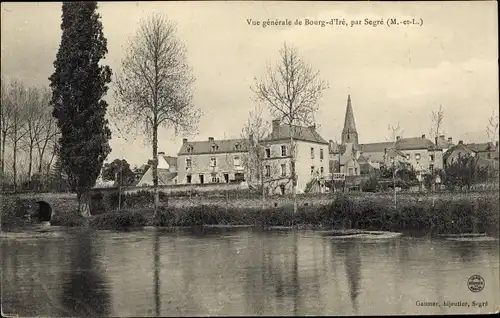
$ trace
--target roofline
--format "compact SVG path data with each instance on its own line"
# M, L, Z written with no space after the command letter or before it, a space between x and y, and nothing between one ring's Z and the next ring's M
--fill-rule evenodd
M326 142L318 141L313 141L295 137L293 139L296 141L300 141L304 142L320 144L325 145L329 145L329 142L325 141ZM285 138L267 139L263 139L262 142L287 141L289 142L291 138L287 137Z
M241 154L247 153L250 151L248 150L244 151L240 150L234 150L230 151L224 151L206 152L180 152L179 151L178 156L195 155L201 155L210 154L215 155L226 154L243 153Z

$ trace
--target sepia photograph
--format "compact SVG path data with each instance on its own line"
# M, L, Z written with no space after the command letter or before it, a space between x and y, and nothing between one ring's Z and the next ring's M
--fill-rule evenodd
M487 314L500 313L500 224L498 3L494 1L184 1L76 2L1 2L0 205L0 308L2 317L329 316Z

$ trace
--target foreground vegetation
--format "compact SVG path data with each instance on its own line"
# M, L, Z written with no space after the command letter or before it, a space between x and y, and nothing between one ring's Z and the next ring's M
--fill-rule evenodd
M127 198L128 203L125 208L119 211L109 203L102 206L106 210L100 210L89 219L83 218L77 211L77 207L70 204L60 205L52 219L52 225L67 226L88 226L100 229L113 229L127 227L157 226L166 227L214 225L250 225L259 227L282 226L293 227L334 228L401 231L420 230L434 234L448 234L478 232L497 236L499 232L499 192L481 192L457 195L448 194L437 196L434 203L431 196L400 195L396 207L391 196L359 195L339 196L324 200L325 204L311 204L299 206L297 213L293 214L293 207L290 203L275 207L240 207L217 205L179 206L161 206L158 218L154 218L154 208L148 204L147 194L139 194ZM7 225L19 214L19 210L29 208L26 199L17 198L9 204L3 204L2 213L2 224Z
M179 226L223 225L251 225L261 227L278 226L332 228L402 231L407 230L422 230L435 234L448 234L478 232L497 236L499 232L499 198L498 193L489 195L437 200L433 205L432 199L416 201L404 200L395 207L392 201L382 198L351 198L340 196L325 205L310 206L301 206L295 215L291 205L263 209L253 208L237 208L209 205L186 207L161 207L158 218L153 218L153 208L131 208L116 212L105 213L91 217L89 225L96 228L110 228L156 226L168 227ZM84 225L84 218L75 212L55 215L52 225L76 226Z

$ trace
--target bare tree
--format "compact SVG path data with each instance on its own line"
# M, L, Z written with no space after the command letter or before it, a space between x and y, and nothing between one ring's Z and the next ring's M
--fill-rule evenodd
M13 187L15 192L17 185L17 156L19 149L19 144L26 133L24 127L26 123L25 109L27 104L27 91L24 85L20 82L15 80L11 84L7 93L6 93L8 101L4 107L10 108L4 112L11 118L6 118L10 127L6 136L10 141L12 146L13 160L12 164L13 178Z
M433 141L436 140L436 137L439 137L440 133L441 133L442 125L444 118L444 111L442 107L442 105L440 105L439 109L436 111L432 111L431 116L431 127L430 134L433 138Z
M47 162L45 158L48 150L50 152L50 158L47 164L51 164L55 155L55 150L60 133L55 119L52 115L50 107L45 107L49 102L51 97L49 90L42 90L40 97L40 103L41 107L40 116L40 121L39 125L41 129L36 140L36 147L39 160L38 165L38 174L44 174L44 167L43 162ZM50 170L50 165L49 167L46 173Z
M28 154L28 167L27 176L29 180L32 175L34 156L35 145L38 143L42 133L45 129L44 124L43 112L45 108L49 109L49 100L43 100L42 94L41 90L35 87L31 87L27 89L27 95L26 104L24 108L26 122L23 128L23 145L26 146ZM38 158L41 164L42 158Z
M387 141L395 142L396 141L398 136L401 137L403 136L404 130L400 127L400 123L398 122L396 126L394 126L390 124L388 126L388 131L389 135L386 138Z
M184 132L188 133L193 131L197 125L200 114L199 110L193 105L191 88L194 78L186 60L186 50L182 42L177 39L175 25L165 17L156 13L141 22L140 28L131 42L121 66L121 71L116 80L116 95L119 102L111 113L127 125L126 132L130 132L132 127L140 128L139 132L147 136L151 142L154 161L152 168L155 199L154 198L155 214L159 203L157 161L158 135L158 127L164 127L173 128L175 133Z
M487 135L489 139L494 144L497 140L498 142L499 124L499 116L494 113L493 113L489 119L488 121L488 125L486 129Z
M0 149L1 153L0 157L1 165L1 172L3 177L5 171L5 157L6 145L9 137L12 132L14 120L13 122L14 109L13 104L11 98L11 94L9 86L8 88L4 78L2 78L1 83L1 97L0 112L1 120L0 118L1 132L1 145Z
M255 100L266 104L274 118L278 119L290 126L290 143L292 191L294 198L294 214L297 210L297 202L296 193L297 177L295 169L296 153L296 146L294 142L297 125L309 126L315 122L314 115L318 108L318 103L322 96L324 90L328 88L328 83L320 78L319 71L314 71L299 55L297 51L294 47L289 46L285 43L283 47L280 51L280 59L274 68L270 65L267 66L266 73L262 79L255 78L255 85L251 88L255 95Z
M262 108L259 104L254 110L249 112L249 116L242 130L242 138L247 141L246 146L248 150L248 156L243 156L243 165L248 170L251 177L256 178L260 185L262 193L262 203L264 206L265 200L264 173L264 166L263 164L265 153L264 145L262 145L262 141L270 132L270 123L263 118L263 112Z

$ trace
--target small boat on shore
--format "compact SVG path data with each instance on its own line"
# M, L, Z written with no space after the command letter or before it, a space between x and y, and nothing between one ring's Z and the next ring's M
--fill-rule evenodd
M493 241L498 239L490 236L489 236L485 233L460 233L458 234L438 234L437 237L452 241L467 241L474 242L489 241Z

